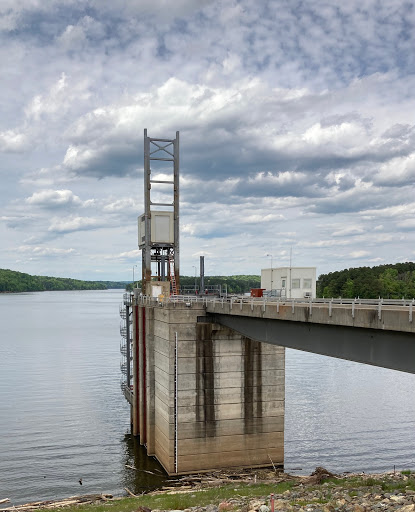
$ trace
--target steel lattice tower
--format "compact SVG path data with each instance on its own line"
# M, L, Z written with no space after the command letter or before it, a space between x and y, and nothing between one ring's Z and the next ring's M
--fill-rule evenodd
M179 134L177 130L175 139L162 139L148 137L146 128L144 134L144 199L145 213L139 217L139 246L142 251L142 278L143 292L147 294L148 284L153 280L164 281L168 278L171 282L171 293L176 295L179 284ZM153 186L163 188L163 196L171 196L171 202L162 202L152 201ZM157 179L157 174L162 174L162 179ZM157 165L163 165L162 170L158 169ZM166 193L166 188L170 189Z

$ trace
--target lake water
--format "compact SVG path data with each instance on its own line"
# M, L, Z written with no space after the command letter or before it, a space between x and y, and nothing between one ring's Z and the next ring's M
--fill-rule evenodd
M13 504L99 492L123 494L125 486L135 492L160 486L166 478L155 460L146 456L145 452L129 434L129 407L120 391L119 316L118 307L122 300L122 290L99 291L50 292L0 295L0 498L10 498ZM286 389L285 466L287 471L309 473L319 464L333 471L382 471L396 469L415 468L415 376L291 350L286 351ZM141 469L137 472L126 468L126 463Z

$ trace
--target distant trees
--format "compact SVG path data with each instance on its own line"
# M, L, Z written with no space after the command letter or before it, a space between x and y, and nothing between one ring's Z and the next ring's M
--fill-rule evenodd
M259 288L261 283L261 279L259 275L235 275L233 276L205 276L205 286L218 285L222 285L222 291L227 290L228 293L233 294L242 294L248 292L250 292L251 288ZM180 276L180 285L184 287L194 287L195 281L195 276ZM126 286L127 291L132 291L132 283ZM196 279L197 286L200 286L200 277L198 275ZM138 281L138 287L141 287L141 281Z
M59 290L102 290L107 288L106 283L95 281L85 281L67 278L60 278L44 276L34 276L24 273L13 271L6 269L0 269L0 292L17 292Z
M322 297L336 297L353 298L358 297L371 299L380 297L394 299L415 297L415 263L409 262L405 263L390 264L371 267L366 267L352 268L320 275L317 284L317 296Z
M214 285L221 285L224 292L227 288L227 293L236 294L242 294L248 292L250 292L251 288L259 288L261 283L261 277L258 275L235 275L231 276L205 276L204 282L206 287ZM186 276L180 276L180 284L183 286L194 286L195 278ZM200 285L200 279L198 276L196 279L198 285Z

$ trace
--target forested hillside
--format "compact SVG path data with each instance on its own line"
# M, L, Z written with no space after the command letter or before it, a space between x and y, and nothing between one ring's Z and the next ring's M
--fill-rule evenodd
M258 275L235 275L231 276L205 276L205 286L218 285L222 285L222 288L227 289L227 293L238 294L249 292L251 288L259 288L261 283L261 277ZM195 279L194 277L182 276L179 283L183 286L190 286L194 285ZM197 285L200 285L200 278L197 276Z
M59 290L89 290L93 289L100 290L105 289L108 287L104 282L90 281L85 281L67 278L61 278L42 276L34 276L24 273L4 269L0 269L0 292L15 292L36 291Z
M371 267L366 267L352 268L320 275L317 284L317 297L336 297L353 298L358 297L371 299L380 297L395 299L415 297L415 263L410 262L406 263L389 264Z
M246 292L250 292L251 288L260 288L261 278L259 275L234 275L232 276L205 276L205 286L221 285L224 292L227 289L228 294L241 294ZM184 287L193 287L195 283L195 276L180 276L180 285ZM196 283L199 288L200 285L200 277L196 276ZM132 285L127 285L126 290L132 290ZM141 281L138 281L138 286L141 286Z

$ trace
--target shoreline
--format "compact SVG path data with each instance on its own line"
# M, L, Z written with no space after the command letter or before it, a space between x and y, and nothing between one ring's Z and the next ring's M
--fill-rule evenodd
M277 511L322 512L348 511L355 512L385 511L390 512L415 512L415 471L393 471L382 473L352 473L334 474L319 466L310 476L294 475L280 471L264 470L217 471L212 473L187 475L159 489L136 495L126 487L126 496L116 496L102 493L73 496L62 499L30 502L22 505L15 505L7 498L0 497L0 512L29 512L38 510L64 508L77 510L84 505L89 510L95 507L109 506L117 511L117 503L121 505L126 500L141 508L141 512L148 512L152 510L185 510L189 512L224 512L232 510L241 510L245 512L272 512L272 504ZM219 496L216 504L164 508L161 503L182 500L184 504L199 500L204 503L213 490L213 496ZM149 507L155 502L158 507Z

